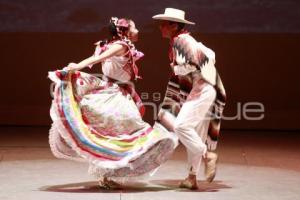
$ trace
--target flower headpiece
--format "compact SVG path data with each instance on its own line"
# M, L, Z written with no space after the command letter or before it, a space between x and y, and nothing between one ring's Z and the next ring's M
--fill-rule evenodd
M129 24L127 20L123 18L119 19L117 17L113 17L112 16L111 21L116 27L123 27L128 28L129 26Z

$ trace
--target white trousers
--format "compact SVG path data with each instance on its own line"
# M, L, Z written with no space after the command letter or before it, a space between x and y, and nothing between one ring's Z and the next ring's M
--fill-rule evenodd
M201 162L203 155L207 152L207 147L205 143L204 143L207 137L209 124L210 120L209 118L209 114L212 105L215 100L216 96L216 92L213 86L205 82L200 86L201 90L193 89L188 97L186 102L184 102L175 120L170 113L165 112L160 114L159 119L160 117L163 124L167 124L168 128L174 131L177 135L179 139L186 148L187 150L188 163L189 173L196 175L200 168ZM195 84L194 87L200 87Z

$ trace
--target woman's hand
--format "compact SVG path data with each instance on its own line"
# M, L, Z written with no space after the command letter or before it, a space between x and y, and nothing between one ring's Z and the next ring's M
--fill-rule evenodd
M64 71L76 71L79 67L77 63L69 63L68 66L63 68Z

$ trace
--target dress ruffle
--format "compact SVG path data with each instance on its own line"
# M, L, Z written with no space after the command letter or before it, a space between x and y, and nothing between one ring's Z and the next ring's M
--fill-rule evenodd
M50 112L53 123L49 133L49 141L52 152L56 157L78 161L88 162L90 166L89 172L98 177L129 177L142 175L155 169L169 158L177 145L177 136L167 131L164 127L157 123L153 128L147 123L143 121L140 113L135 101L130 92L118 84L103 80L95 76L81 72L71 73L67 73L62 71L58 72L49 72L49 78L55 83L54 96Z

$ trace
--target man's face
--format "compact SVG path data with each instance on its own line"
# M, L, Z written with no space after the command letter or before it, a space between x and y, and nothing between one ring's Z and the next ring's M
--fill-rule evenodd
M175 29L176 31L176 25L174 30L174 26L176 24L170 24L170 22L168 21L161 20L159 23L159 27L163 38L171 38L172 34L174 31Z

